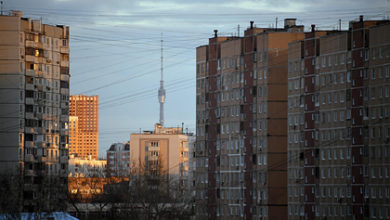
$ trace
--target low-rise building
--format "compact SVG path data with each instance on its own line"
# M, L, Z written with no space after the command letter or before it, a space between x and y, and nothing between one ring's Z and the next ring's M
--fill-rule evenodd
M90 155L86 158L82 158L76 157L74 154L69 156L69 171L68 176L71 177L105 177L106 175L106 167L107 161L105 160L97 160L92 158L92 155Z
M113 143L107 152L107 174L110 176L120 176L124 177L130 175L130 144L128 143Z
M150 171L154 169L158 169L163 172L161 173L168 174L171 178L176 177L181 187L187 187L189 178L189 141L187 136L180 127L168 128L164 128L159 124L155 124L155 127L154 131L144 131L144 133L135 133L130 135L130 159L131 169L135 171L146 172Z

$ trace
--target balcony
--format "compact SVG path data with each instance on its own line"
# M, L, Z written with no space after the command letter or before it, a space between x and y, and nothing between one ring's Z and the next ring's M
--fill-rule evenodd
M35 76L35 70L31 69L26 69L26 75L29 76Z
M66 156L61 156L60 159L60 163L67 163L68 161L68 157Z
M28 84L27 82L26 86L26 90L34 90L35 88L33 84Z
M30 55L26 55L25 61L26 60L27 62L38 63L46 63L46 59L43 57Z
M69 65L69 61L65 61L61 60L60 65L60 66L64 67L68 67Z
M29 97L27 97L26 99L25 97L26 104L31 105L35 104L34 103L34 99Z
M28 176L34 176L35 174L34 170L25 170L25 175Z
M30 47L34 48L35 46L35 42L30 40L26 40L26 47Z
M60 50L61 53L65 53L69 54L69 47L61 47Z
M66 81L69 82L70 78L70 76L66 74L61 74L60 78L62 81Z
M35 190L36 187L33 186L36 186L30 183L25 183L24 186L24 190L29 191Z
M26 112L26 119L34 119L35 117L34 113L30 112Z
M69 93L69 89L67 88L61 88L60 93L63 94L68 95Z
M31 55L26 55L25 60L28 62L33 62L34 64L35 60L35 56Z
M32 141L25 141L25 147L34 147L34 142Z
M38 162L48 162L49 161L48 158L49 157L43 156L38 156Z
M31 127L25 127L25 133L27 133L31 134L35 133L35 129Z
M41 42L37 42L29 40L26 40L26 47L36 48L41 49L43 49L43 44Z
M34 156L30 154L26 155L25 156L24 162L34 162L35 160Z

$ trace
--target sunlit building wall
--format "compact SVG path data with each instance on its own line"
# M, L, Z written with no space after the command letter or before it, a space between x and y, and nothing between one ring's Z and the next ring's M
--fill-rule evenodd
M154 131L146 131L142 133L134 133L130 135L130 163L131 171L136 173L139 172L147 172L157 170L163 174L169 175L173 180L179 184L178 187L182 187L184 190L191 182L189 175L189 147L188 136L184 133L180 127L168 128L163 127L159 124L155 124Z
M98 159L98 131L99 126L98 122L99 116L98 105L98 96L72 95L70 98L70 119L72 124L69 139L70 137L69 153L77 155L77 157L86 158L91 154L93 159Z
M9 15L0 15L0 168L3 177L7 174L17 175L21 174L23 189L19 191L23 201L22 209L26 211L47 210L51 204L46 203L44 207L38 207L42 195L49 196L54 204L65 204L58 202L66 199L68 156L69 76L69 27L58 25L57 26L42 24L40 20L34 20L22 17L22 12L14 11ZM48 188L42 189L38 188L50 180L57 184L58 190L52 191Z

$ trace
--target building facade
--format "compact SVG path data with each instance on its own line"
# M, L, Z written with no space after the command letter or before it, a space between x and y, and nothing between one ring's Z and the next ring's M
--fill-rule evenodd
M295 19L286 19L284 28L257 28L252 25L245 31L244 37L218 37L215 30L215 37L209 39L209 45L197 47L197 105L196 174L196 198L195 211L198 219L283 219L287 218L287 151L287 75L288 43L294 41L303 39L303 26L295 26Z
M42 24L41 21L22 17L22 12L14 11L9 15L0 15L0 169L2 173L21 174L22 187L20 195L23 201L21 206L25 211L44 210L51 211L62 207L53 207L53 204L64 204L57 201L44 201L44 195L54 199L62 200L66 199L67 177L68 161L68 135L69 99L69 27ZM52 190L50 183L56 183L57 188Z
M69 153L74 154L81 158L86 158L91 154L93 159L98 159L98 120L99 116L98 105L98 96L72 95L70 98L70 124L71 124L69 136Z
M68 177L106 177L107 165L107 160L98 160L92 159L92 155L91 155L86 158L79 158L74 156L76 155L69 155L69 162Z
M110 146L109 150L107 150L107 174L110 176L124 177L128 177L130 174L130 144L128 143L115 143Z
M311 32L305 34L305 40L289 44L289 62L288 79L289 83L288 120L288 180L289 186L288 195L289 205L288 210L290 219L321 219L325 218L340 219L385 219L390 218L389 147L389 126L390 52L390 21L364 21L360 16L360 20L351 22L349 31L316 31L314 25Z
M163 174L167 174L171 177L178 181L181 187L186 187L190 184L189 175L189 163L188 159L189 153L188 140L188 136L182 132L182 128L178 127L172 128L164 128L159 124L155 124L155 128L154 131L146 131L143 133L134 133L130 135L130 168L135 172L144 172L151 171L158 168Z

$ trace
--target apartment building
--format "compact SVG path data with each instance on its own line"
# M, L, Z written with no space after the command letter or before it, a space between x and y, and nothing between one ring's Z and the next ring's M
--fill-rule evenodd
M304 96L304 64L302 59L303 55L303 47L304 45L303 40L289 43L288 58L288 123L287 127L288 131L288 155L287 159L288 165L288 200L290 219L292 214L298 218L304 215L304 162L303 152L304 148Z
M130 135L130 166L132 171L137 172L144 172L153 171L157 169L164 174L168 174L173 180L178 180L180 187L187 187L191 182L189 179L189 155L188 136L184 134L181 127L166 128L161 126L160 124L155 124L154 131L144 131L144 133L134 133Z
M98 104L98 96L72 95L70 98L70 122L71 124L69 136L69 154L75 154L81 158L86 158L91 154L93 159L98 159L98 121L99 117Z
M69 76L69 27L59 25L55 26L44 24L40 21L22 17L22 11L13 11L8 15L0 15L0 168L3 178L6 174L21 175L18 181L11 183L15 186L20 186L20 194L14 196L21 198L20 208L24 211L44 210L49 211L64 209L66 205L60 202L66 199L68 159L68 116Z
M112 177L114 176L119 177L128 177L130 174L130 144L128 143L115 143L110 146L109 150L107 150L107 174Z
M288 43L304 39L303 26L297 26L294 19L286 19L284 28L254 28L253 21L245 32L244 37L219 37L215 30L215 36L209 39L209 45L197 47L197 116L196 163L197 167L195 176L196 196L195 212L198 219L287 219L287 85Z
M349 31L316 31L314 25L311 32L305 34L305 40L290 43L289 48L288 89L288 202L289 219L321 219L325 217L335 219L385 219L390 217L389 198L390 200L389 159L389 83L390 23L386 21L364 21L362 16L359 21L351 21Z

